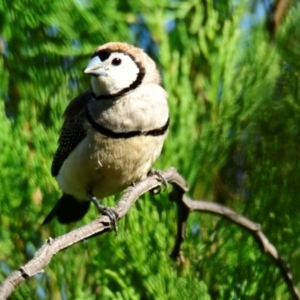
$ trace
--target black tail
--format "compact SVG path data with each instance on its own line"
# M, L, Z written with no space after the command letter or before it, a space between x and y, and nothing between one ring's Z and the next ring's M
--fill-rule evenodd
M65 194L63 194L61 198L58 201L55 206L48 215L43 222L42 225L46 224L53 220L53 218L57 217L58 221L63 224L65 224L77 221L81 219L87 212L90 206L90 201L80 201L76 200L73 196Z

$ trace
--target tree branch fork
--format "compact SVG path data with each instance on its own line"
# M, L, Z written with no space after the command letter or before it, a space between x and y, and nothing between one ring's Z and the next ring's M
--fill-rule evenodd
M264 253L270 257L279 269L290 293L292 298L300 300L300 295L288 265L282 259L274 245L272 245L262 231L260 225L251 221L243 216L224 206L211 202L190 199L186 194L188 187L185 181L175 168L170 168L164 171L154 172L145 179L132 186L127 188L115 208L120 220L125 216L140 196L148 191L152 191L160 188L164 182L163 178L174 187L169 196L171 201L176 202L178 206L177 221L177 231L175 243L172 251L170 255L171 258L178 261L184 261L184 257L182 251L182 245L185 239L187 219L191 212L203 212L216 215L222 217L247 230L254 238ZM7 299L13 292L16 288L29 278L39 273L44 272L43 268L48 265L55 254L85 239L91 238L92 236L102 234L112 229L109 218L104 215L102 215L93 221L83 226L56 238L49 237L44 245L37 251L32 259L24 265L10 274L0 285L0 299Z

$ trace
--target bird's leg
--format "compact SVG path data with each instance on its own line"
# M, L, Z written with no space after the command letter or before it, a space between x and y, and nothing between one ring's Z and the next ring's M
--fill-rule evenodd
M100 213L109 217L113 229L117 234L118 230L117 222L118 220L118 214L114 208L105 206L100 204L97 198L91 193L89 193L88 196L89 198L96 207L99 213Z
M166 190L168 187L168 182L163 174L160 170L152 169L148 172L148 176L156 175L160 178L162 183L165 187ZM159 188L155 188L152 190L151 191L154 195L159 193L160 191L160 186Z

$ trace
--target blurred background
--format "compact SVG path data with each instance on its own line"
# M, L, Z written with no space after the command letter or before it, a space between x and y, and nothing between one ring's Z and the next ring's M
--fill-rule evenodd
M290 266L296 282L300 288L300 210L299 206L300 168L300 74L300 1L276 0L247 1L239 0L151 0L98 1L94 0L54 0L50 1L2 0L0 4L0 265L0 280L29 260L49 236L55 237L88 222L98 215L93 207L82 221L68 226L59 225L56 221L42 227L42 221L61 195L55 180L51 177L50 166L56 147L64 109L74 97L88 88L90 78L82 73L91 54L97 46L110 41L123 41L142 47L157 63L162 75L162 84L168 92L171 115L171 128L162 154L156 165L160 170L174 165L186 179L191 188L189 194L192 198L214 201L227 206L261 225L264 232ZM187 239L184 244L185 265L178 265L169 258L176 234L176 206L168 200L168 193L163 190L159 196L143 196L120 223L118 237L111 233L75 245L55 256L44 273L30 279L15 291L9 299L290 299L289 293L280 273L270 259L263 254L249 233L218 217L202 213L192 214L188 222ZM117 200L112 197L103 203L113 205Z

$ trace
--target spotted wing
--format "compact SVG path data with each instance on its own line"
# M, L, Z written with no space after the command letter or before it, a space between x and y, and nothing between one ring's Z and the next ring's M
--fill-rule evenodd
M63 163L79 143L83 140L86 135L85 130L83 126L85 119L85 112L86 106L91 99L92 95L91 90L89 90L79 96L72 101L67 108L64 114L65 121L61 130L61 133L58 142L58 148L54 156L52 164L51 171L52 176L57 176L61 167Z

